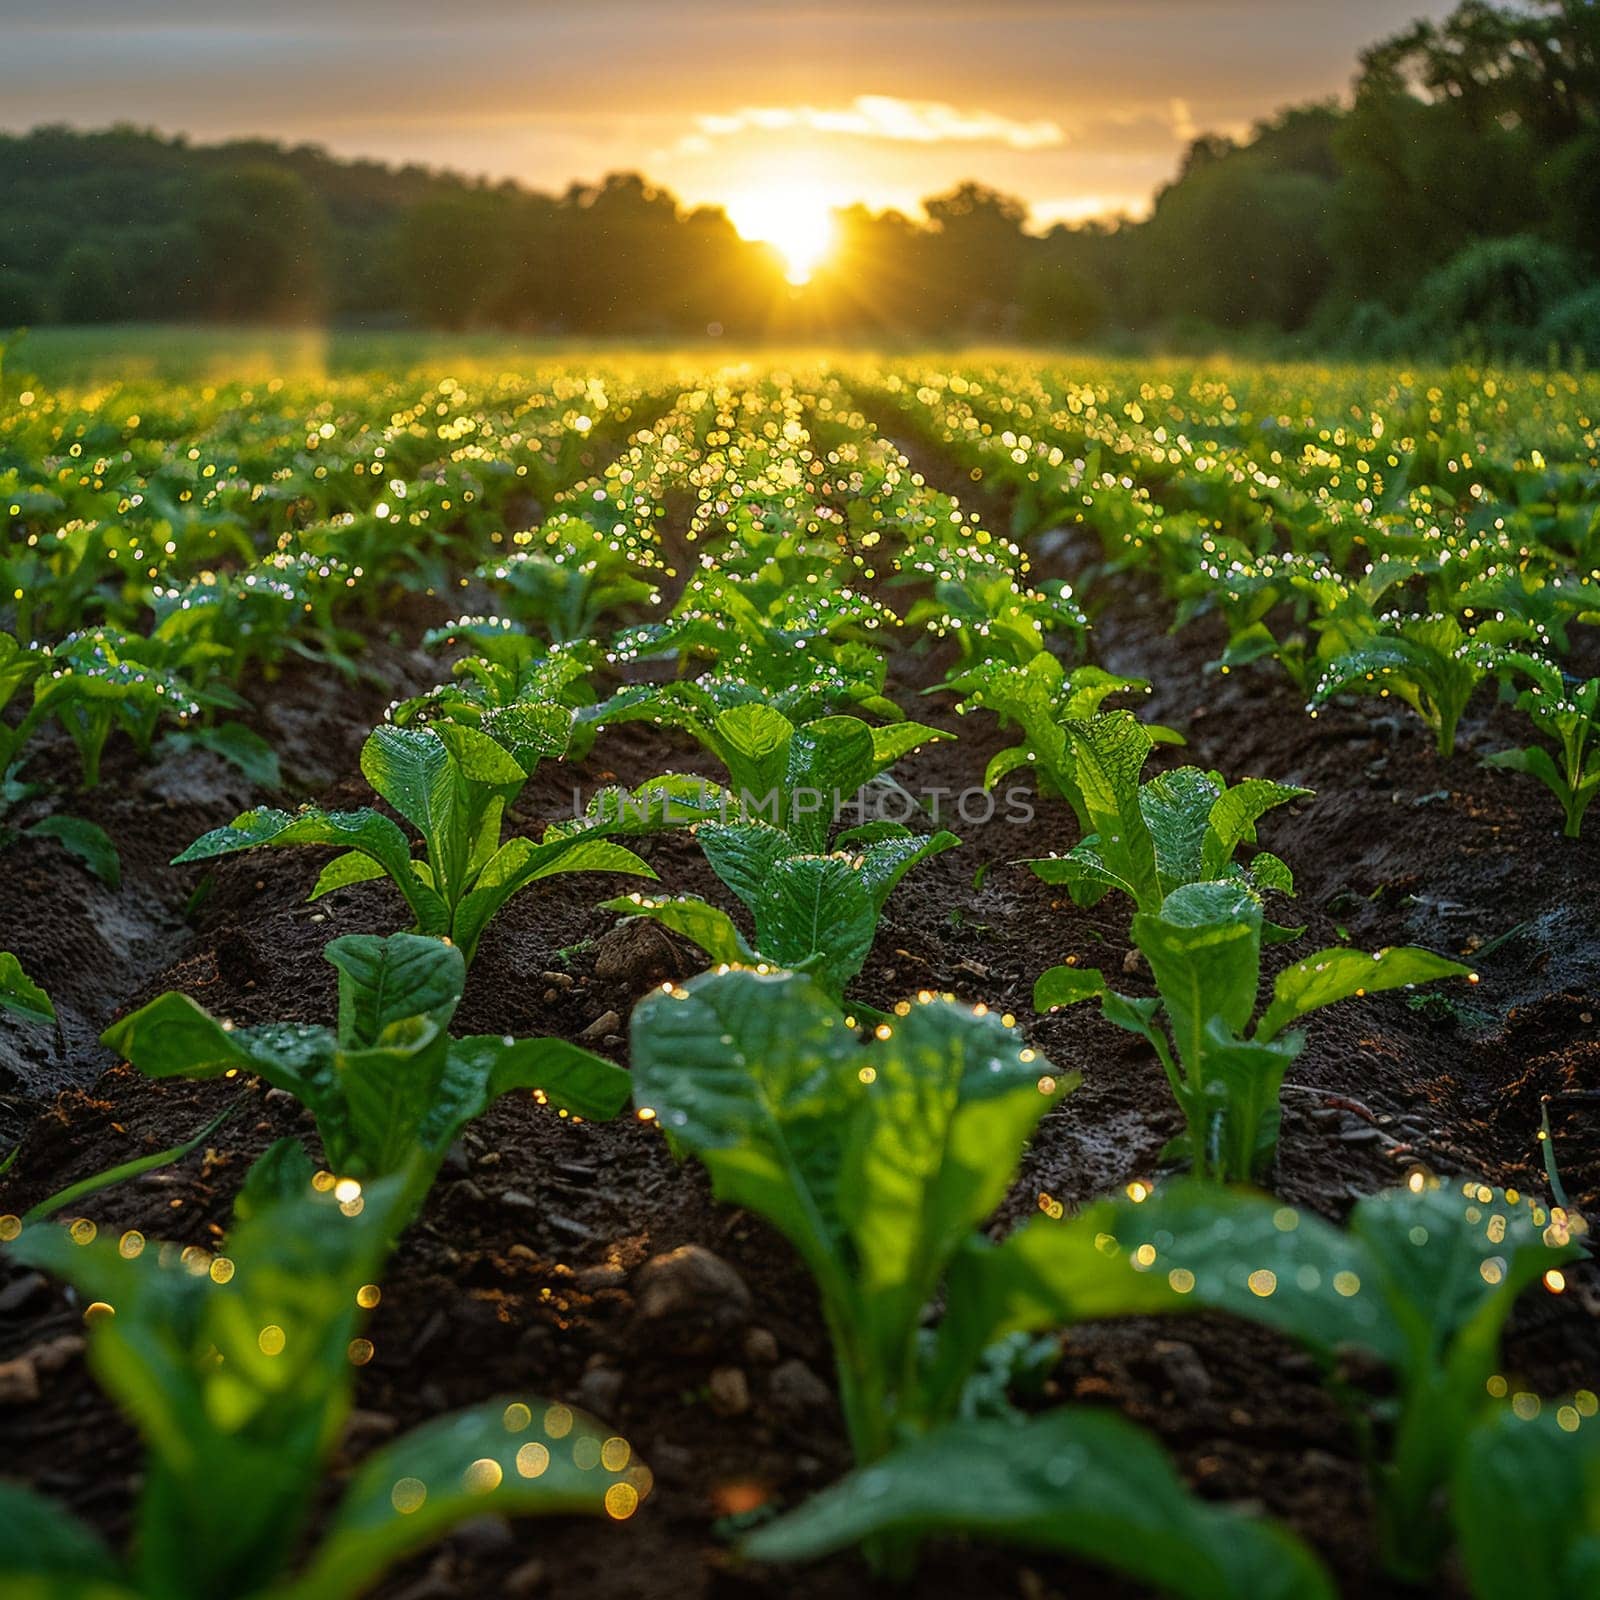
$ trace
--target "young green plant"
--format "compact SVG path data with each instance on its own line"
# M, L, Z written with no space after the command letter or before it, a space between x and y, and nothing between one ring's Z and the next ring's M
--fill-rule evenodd
M372 1350L359 1331L406 1206L404 1177L370 1185L356 1202L313 1190L310 1162L287 1141L257 1161L239 1198L224 1249L148 1245L137 1232L99 1236L88 1220L30 1225L7 1249L15 1261L64 1277L90 1305L87 1360L102 1386L139 1429L146 1451L137 1491L134 1538L125 1560L112 1555L89 1526L29 1488L0 1484L0 1588L14 1600L352 1600L394 1564L469 1519L494 1514L630 1514L648 1483L624 1441L559 1404L511 1396L428 1422L368 1455L347 1485L296 1572L292 1570L349 1411L356 1367Z
M634 1012L633 1054L637 1101L654 1109L672 1149L704 1163L718 1198L764 1216L796 1247L816 1282L834 1349L842 1408L860 1475L748 1541L748 1553L774 1560L806 1559L860 1538L881 1574L908 1574L921 1535L950 1526L1072 1551L1202 1600L1242 1594L1323 1598L1330 1593L1311 1559L1287 1537L1188 1503L1160 1453L1129 1425L1074 1412L1023 1424L1013 1413L997 1427L973 1412L992 1408L985 1340L974 1339L968 1362L943 1387L933 1385L924 1320L951 1264L1005 1195L1027 1140L1045 1112L1078 1084L1025 1046L1005 1019L924 995L878 1028L876 1042L862 1047L826 997L804 976L732 970L649 996Z
M1600 676L1583 682L1571 680L1555 664L1522 652L1501 652L1499 666L1529 680L1529 686L1517 696L1516 704L1541 734L1558 748L1555 756L1539 745L1497 752L1486 758L1487 765L1532 774L1550 790L1562 808L1566 837L1578 839L1584 815L1600 789Z
M1372 1480L1384 1562L1394 1575L1418 1585L1428 1583L1450 1542L1445 1491L1478 1423L1494 1405L1490 1381L1499 1369L1501 1332L1520 1293L1576 1255L1582 1220L1472 1181L1444 1188L1418 1171L1405 1186L1359 1200L1345 1229L1272 1199L1189 1180L1158 1187L1132 1186L1129 1199L1097 1202L1064 1223L1038 1216L998 1244L973 1239L950 1269L950 1302L932 1369L946 1394L958 1389L975 1351L995 1338L1102 1316L1221 1310L1265 1324L1300 1342L1315 1356L1354 1420ZM1369 1392L1347 1376L1341 1362L1354 1351L1376 1359L1393 1373L1393 1387Z
M294 1096L314 1114L328 1164L336 1174L363 1182L409 1171L418 1206L457 1134L500 1096L517 1089L540 1090L556 1105L593 1121L613 1117L627 1101L630 1079L621 1069L562 1039L477 1035L453 1040L446 1030L461 997L466 966L460 949L437 938L400 933L386 938L355 934L329 942L323 954L338 969L338 1028L292 1024L240 1027L219 1021L186 995L170 991L107 1029L102 1042L149 1077L213 1078L233 1071L253 1074Z
M1035 983L1034 1007L1043 1012L1095 998L1106 1020L1148 1041L1161 1063L1187 1128L1168 1153L1188 1159L1198 1175L1222 1181L1262 1180L1274 1161L1281 1115L1280 1092L1285 1073L1306 1044L1304 1033L1285 1031L1302 1016L1343 999L1445 977L1474 977L1466 966L1415 947L1396 947L1369 953L1340 946L1319 951L1279 973L1270 1005L1256 1018L1263 926L1259 897L1244 882L1226 879L1185 884L1167 895L1156 912L1138 912L1131 923L1134 942L1147 960L1158 991L1154 998L1133 998L1114 991L1099 970L1062 964L1045 972Z
M654 871L630 850L602 836L619 828L601 821L548 830L541 843L517 836L501 843L502 817L542 758L565 751L572 718L569 707L522 704L484 713L475 727L447 720L422 729L380 725L365 742L361 770L375 791L422 836L426 856L414 861L405 831L392 818L368 806L349 811L255 809L202 836L175 859L176 863L203 861L261 846L334 845L343 851L323 869L309 899L370 879L387 877L400 892L413 916L415 932L451 938L469 963L490 920L512 896L546 877L573 872L612 872L654 878ZM636 815L632 825L639 831L649 824Z

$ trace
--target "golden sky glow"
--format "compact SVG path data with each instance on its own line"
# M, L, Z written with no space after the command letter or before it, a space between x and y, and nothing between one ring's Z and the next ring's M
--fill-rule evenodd
M857 201L915 212L919 199L973 177L1026 199L1036 224L1145 209L1197 130L1240 132L1281 105L1345 91L1361 48L1420 14L1443 15L1452 0L757 0L350 0L7 0L0 63L0 127L129 121L208 140L251 135L322 144L338 154L449 167L555 190L617 170L639 170L689 203L726 204L744 232L774 240L797 275L826 243L826 208Z
M803 165L769 171L761 184L727 190L721 198L731 220L744 238L770 243L782 255L788 281L797 287L809 281L814 269L825 260L834 241L833 209L849 201Z

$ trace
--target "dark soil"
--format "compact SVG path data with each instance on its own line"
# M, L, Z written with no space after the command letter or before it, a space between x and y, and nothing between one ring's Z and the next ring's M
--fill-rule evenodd
M875 1592L854 1556L779 1573L737 1567L718 1534L717 1519L773 1500L792 1505L849 1465L811 1283L788 1248L757 1218L714 1205L698 1168L676 1166L652 1124L571 1125L518 1096L470 1128L390 1267L339 1470L394 1431L504 1390L568 1399L615 1423L654 1469L657 1491L623 1527L475 1524L387 1580L388 1600L449 1600L536 1593L601 1600L735 1595L807 1600ZM1415 942L1473 958L1482 982L1442 987L1439 998L1380 995L1320 1014L1288 1087L1276 1189L1332 1217L1415 1166L1547 1191L1537 1136L1543 1097L1600 1092L1600 825L1574 844L1542 789L1474 759L1510 739L1488 699L1475 706L1454 759L1442 764L1416 722L1361 701L1312 719L1272 668L1220 677L1202 670L1219 645L1204 623L1171 637L1159 597L1131 584L1095 595L1094 659L1156 685L1145 712L1188 733L1189 751L1164 757L1302 784L1317 796L1265 822L1262 842L1292 864L1300 893L1279 919L1309 924L1300 948ZM334 934L400 926L398 897L367 884L306 907L321 852L264 853L222 862L209 876L163 863L194 836L255 798L208 756L146 768L127 761L84 808L118 838L128 876L116 897L36 845L9 856L0 938L55 995L65 1020L56 1040L7 1026L1 1060L23 1146L0 1191L0 1209L20 1210L73 1179L190 1135L232 1097L245 1103L206 1152L89 1201L99 1225L194 1243L214 1239L249 1161L276 1136L312 1131L295 1104L252 1083L153 1084L110 1062L93 1039L111 1015L175 986L236 1021L332 1020L333 974L319 952ZM1070 1206L1151 1174L1178 1121L1157 1063L1088 1008L1036 1018L1028 1002L1035 975L1071 955L1140 989L1119 907L1079 911L1014 863L1073 843L1071 812L1043 803L1028 823L943 818L967 843L915 872L896 894L857 994L880 1007L923 987L1014 1010L1043 1054L1085 1081L1045 1122L994 1229L1009 1228L1048 1194ZM1353 1436L1301 1355L1267 1333L1219 1317L1095 1324L1066 1334L1053 1394L1117 1408L1158 1433L1201 1495L1264 1506L1321 1549L1349 1597L1400 1595L1374 1568L1370 1509ZM493 924L473 968L460 1028L573 1037L661 980L697 970L693 952L660 934L619 933L594 903L630 885L582 875L525 893ZM28 1403L0 1411L6 1466L123 1541L140 1460L136 1441L73 1359ZM300 789L342 806L368 799L354 755L388 696L441 675L412 649L424 619L406 614L366 659L396 687L380 693L300 670L265 689L263 722ZM1600 1277L1583 1266L1565 1295L1529 1294L1507 1338L1506 1369L1545 1394L1600 1382ZM1142 1592L1055 1559L952 1543L924 1563L910 1594L1114 1597ZM896 770L910 790L973 788L1003 739L989 717L956 718L947 696L916 697L947 662L909 648L894 659L890 690L918 716L960 732ZM640 1264L686 1243L706 1247L735 1269L751 1296L708 1327L645 1322L635 1301ZM529 833L570 810L572 790L699 764L691 747L630 727L605 736L587 762L542 773L525 793L512 826ZM0 1360L79 1328L79 1312L58 1287L16 1275L1 1285ZM1554 1152L1575 1207L1600 1201L1600 1126L1593 1099L1553 1099ZM642 845L665 885L733 905L685 836ZM1076 537L1042 540L1040 564L1069 574L1091 555ZM712 1404L729 1367L744 1373L749 1409ZM934 482L959 487L936 460L917 458ZM612 1033L596 1047L625 1062L626 1046Z

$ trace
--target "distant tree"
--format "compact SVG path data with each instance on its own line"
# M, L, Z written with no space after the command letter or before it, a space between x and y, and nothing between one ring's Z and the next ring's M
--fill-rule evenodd
M1248 145L1190 166L1186 176L1160 193L1150 219L1138 229L1131 245L1136 304L1141 320L1157 321L1186 316L1233 329L1259 323L1289 329L1304 326L1328 285L1332 267L1323 240L1335 186L1328 178L1273 162L1270 152Z
M1076 342L1090 338L1104 327L1109 310L1105 290L1077 259L1070 244L1051 237L1035 252L1025 267L1020 291L1020 332L1028 338L1056 341Z
M1479 241L1466 248L1419 284L1409 320L1419 344L1442 352L1458 345L1476 346L1502 356L1537 356L1540 329L1557 309L1578 291L1583 280L1580 265L1568 250L1530 236Z
M1562 142L1546 159L1539 173L1539 188L1548 217L1550 237L1582 253L1592 266L1600 265L1600 125Z
M41 307L41 298L36 280L23 273L11 268L0 267L0 330L8 330L19 325L30 324L38 320Z
M933 281L928 286L930 303L944 312L936 320L949 326L965 324L987 330L1001 326L1007 309L1015 306L1028 242L1024 229L1028 210L1023 202L970 180L923 203L935 235L927 255Z
M1419 279L1478 239L1534 233L1594 248L1592 142L1600 122L1600 9L1590 0L1531 0L1531 4L1503 7L1467 0L1443 21L1418 23L1364 52L1352 111L1336 138L1342 176L1330 240L1339 267L1338 290L1345 299L1373 298L1404 305Z
M223 316L277 320L304 320L322 309L326 214L303 178L278 166L256 164L218 173L203 187L193 216L206 309Z
M54 300L57 318L68 323L95 323L113 321L127 314L126 303L110 251L102 243L91 241L74 245L63 258L57 276Z
M462 189L427 198L407 210L400 223L397 251L405 305L416 319L427 324L455 328L488 323L504 310L515 264L514 247L507 200L490 189Z
M873 212L859 204L834 211L834 246L814 274L810 299L816 304L823 330L908 333L930 327L947 309L948 302L932 276L930 234L898 211Z

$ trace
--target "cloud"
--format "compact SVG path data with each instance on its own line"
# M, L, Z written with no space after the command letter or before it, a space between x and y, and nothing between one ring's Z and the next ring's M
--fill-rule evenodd
M964 143L997 145L1016 150L1056 149L1068 141L1059 123L1048 119L1024 121L982 110L966 110L942 101L911 100L879 95L860 95L844 106L747 106L725 114L702 114L695 119L700 140L728 138L751 132L801 131L916 144Z

